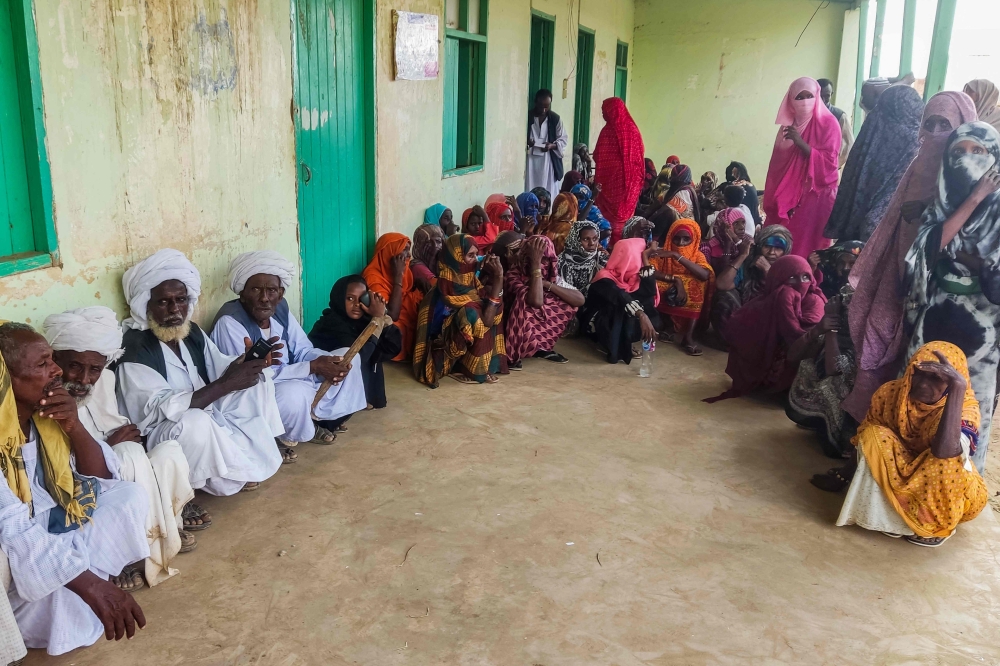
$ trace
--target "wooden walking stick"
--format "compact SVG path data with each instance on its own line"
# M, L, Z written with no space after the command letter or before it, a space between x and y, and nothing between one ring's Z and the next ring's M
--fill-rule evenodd
M392 325L393 321L387 314L380 318L372 318L366 327L343 356L342 362L347 363L351 363L354 358L369 339L371 336L379 336L385 326ZM319 403L333 384L330 380L324 380L317 392L312 403L311 412L313 420L319 420L316 416L314 410Z

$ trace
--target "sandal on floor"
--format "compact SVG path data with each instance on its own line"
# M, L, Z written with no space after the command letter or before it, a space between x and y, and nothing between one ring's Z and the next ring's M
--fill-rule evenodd
M332 444L337 440L337 434L323 427L317 425L315 428L315 433L312 443L327 445Z
M487 374L487 378L485 381L486 384L495 384L499 382L499 378L492 374Z
M819 474L815 475L810 479L810 483L816 487L822 490L835 493L840 492L849 486L853 477L853 473L849 476L843 473L847 468L833 468L824 474Z
M181 543L181 547L178 553L185 553L193 551L197 546L197 539L194 534L187 530L181 529L179 532Z
M665 332L660 332L658 335L658 339L663 342L672 343L674 340L674 334Z
M894 533L883 531L882 534L890 538L897 539L901 538L904 536L901 534Z
M448 376L462 384L478 384L479 382L461 373L452 373Z
M921 537L914 535L910 535L905 537L905 538L909 543L923 547L934 548L941 546L950 537Z
M692 344L686 344L681 346L682 350L690 356L695 357L702 356L704 351L696 345Z
M297 462L297 453L292 449L288 447L284 446L278 446L279 450L282 456L282 464L289 464Z
M337 426L333 432L336 434L344 433L348 432L348 427L342 424Z
M260 487L260 482L246 482L239 492L252 492L257 491Z
M570 362L567 358L560 354L551 350L546 351L539 351L534 354L534 358L540 358L552 362L560 364L564 364Z
M110 582L120 589L126 592L134 592L145 587L145 582L141 574L136 567L130 564L124 567L119 575L111 577Z
M294 447L298 445L298 442L285 439L281 438L275 438L280 447L281 446L290 447Z
M509 364L508 369L511 371L523 371L523 366L520 360L518 362Z
M192 532L206 529L212 525L211 515L198 505L192 502L188 502L182 510L182 516L184 527L183 529Z
M632 350L632 359L634 360L641 359L642 357L642 351L641 351L634 348Z

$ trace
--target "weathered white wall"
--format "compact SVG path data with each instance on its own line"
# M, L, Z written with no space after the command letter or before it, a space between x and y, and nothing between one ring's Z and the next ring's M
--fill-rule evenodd
M202 273L205 289L195 319L209 324L216 308L231 296L224 282L229 259L244 250L269 247L298 262L294 136L290 113L291 89L289 0L36 0L35 7L55 220L63 266L0 279L0 317L39 324L48 313L91 304L106 304L125 314L120 279L125 269L159 248L174 247L188 254ZM288 295L297 310L298 288Z
M440 57L443 66L444 0L378 0L376 32L377 74L377 172L378 232L397 231L410 234L421 221L425 208L439 201L452 209L458 222L464 209L483 202L492 193L518 194L523 191L531 8L556 16L556 39L553 68L554 109L561 117L571 138L573 133L575 79L569 78L567 98L561 98L562 82L575 67L578 24L576 10L580 8L580 23L596 31L590 138L593 144L603 124L600 109L602 100L613 95L616 46L618 40L632 44L633 0L534 0L490 0L487 60L486 153L483 171L450 178L442 178L443 77L432 81L396 81L392 79L392 10L439 14L441 42Z

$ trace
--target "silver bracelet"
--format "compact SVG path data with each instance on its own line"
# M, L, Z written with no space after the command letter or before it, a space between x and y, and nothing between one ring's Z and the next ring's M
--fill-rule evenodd
M631 316L635 317L639 313L644 311L643 307L637 300L633 300L626 304L625 309L627 313Z
M652 266L645 266L640 269L639 274L641 278L646 278L652 276L656 269Z

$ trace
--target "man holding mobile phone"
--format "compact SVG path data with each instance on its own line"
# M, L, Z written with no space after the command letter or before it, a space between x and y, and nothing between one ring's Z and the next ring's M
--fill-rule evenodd
M210 337L224 353L236 354L245 348L248 341L265 352L270 344L282 350L273 363L275 397L285 432L278 440L284 463L295 462L297 456L290 448L306 440L329 445L336 439L336 433L318 425L314 420L338 422L367 406L361 368L341 361L347 347L329 352L314 347L284 300L285 289L295 277L296 267L275 251L257 251L240 254L230 264L229 278L231 289L240 297L223 305L216 317ZM318 389L325 380L333 384L313 410L312 405Z

